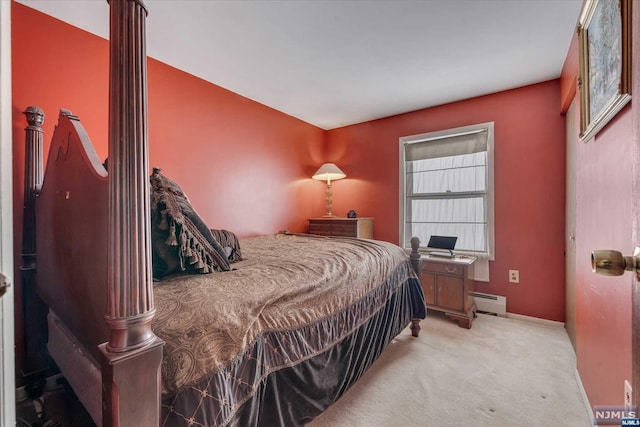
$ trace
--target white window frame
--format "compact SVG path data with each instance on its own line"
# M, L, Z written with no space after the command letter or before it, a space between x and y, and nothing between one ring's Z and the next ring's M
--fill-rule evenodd
M473 133L487 129L487 189L486 198L487 224L487 252L476 252L456 251L456 253L468 255L482 256L491 260L495 260L495 237L494 204L494 122L486 122L484 123L437 131L408 136L399 138L399 153L400 194L399 201L400 213L399 217L400 223L400 246L404 248L410 248L410 242L406 239L405 226L407 221L406 214L406 170L405 147L410 144L432 140L440 140L458 135ZM421 242L421 250L424 250L427 242Z

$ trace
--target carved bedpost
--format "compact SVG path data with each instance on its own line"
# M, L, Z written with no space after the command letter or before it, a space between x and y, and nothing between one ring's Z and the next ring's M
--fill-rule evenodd
M109 189L109 217L108 288L106 322L110 332L109 343L102 344L103 410L103 426L119 426L160 425L160 367L164 342L154 335L151 327L154 311L150 234L150 214L147 119L147 91L145 23L147 12L142 0L110 0L110 72L108 185Z
M28 125L25 129L25 153L23 231L22 238L22 255L21 275L22 283L24 343L23 374L25 378L25 388L31 398L36 398L42 395L45 382L45 371L48 365L46 349L47 336L46 331L46 306L38 296L36 290L36 243L35 202L43 180L43 132L42 127L45 116L43 111L35 106L28 106L24 112Z
M420 241L418 237L412 237L410 241L411 246L412 250L410 254L410 258L411 262L416 274L420 274L419 266L419 262L421 257L419 250Z
M419 249L420 241L418 237L412 237L410 241L411 246L412 250L410 254L410 260L413 268L418 276L420 278L420 261L421 255ZM420 319L412 319L411 329L413 337L418 337L421 329L420 324Z
M42 127L45 117L43 110L36 106L28 106L23 113L26 117L28 125L25 129L26 148L25 155L25 187L24 191L25 199L25 205L28 200L31 204L35 199L43 182L43 132ZM35 246L30 247L35 249Z

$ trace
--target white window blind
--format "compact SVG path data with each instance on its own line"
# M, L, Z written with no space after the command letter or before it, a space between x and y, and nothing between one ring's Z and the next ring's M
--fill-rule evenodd
M492 255L493 239L493 149L493 122L401 138L401 181L403 186L401 208L404 212L401 228L404 246L408 248L410 238L416 235L425 246L432 235L458 236L456 251L483 254L488 257Z

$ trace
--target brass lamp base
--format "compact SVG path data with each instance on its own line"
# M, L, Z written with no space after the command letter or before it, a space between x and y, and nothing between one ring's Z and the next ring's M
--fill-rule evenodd
M322 216L327 218L335 216L332 213L332 198L331 183L327 181L326 192L326 201L325 199L326 213Z

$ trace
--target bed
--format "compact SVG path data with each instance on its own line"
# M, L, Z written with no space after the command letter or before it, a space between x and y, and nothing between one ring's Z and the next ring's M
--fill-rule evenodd
M144 31L146 11L141 1L111 0L111 51L126 52L111 63L109 162L99 159L78 117L68 110L60 110L45 169L38 148L26 147L30 173L25 176L25 187L34 189L37 292L48 307L48 351L97 425L300 426L309 422L339 398L362 375L394 338L409 325L417 338L420 320L426 316L424 298L416 270L419 257L417 241L411 254L393 244L382 241L282 233L238 239L232 231L208 228L179 186L157 168L150 170L147 160ZM28 115L27 144L41 145L42 135L36 115Z

